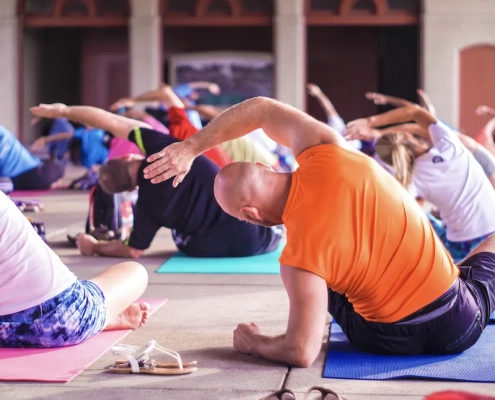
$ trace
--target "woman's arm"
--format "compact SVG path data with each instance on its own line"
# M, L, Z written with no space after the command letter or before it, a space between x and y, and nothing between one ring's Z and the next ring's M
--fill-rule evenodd
M374 92L368 92L364 95L367 99L373 101L377 105L389 105L397 107L404 107L408 106L415 105L414 103L404 99L383 94Z
M327 118L334 117L340 117L333 104L330 100L322 91L317 85L308 82L307 87L308 94L316 98L318 102L325 112Z

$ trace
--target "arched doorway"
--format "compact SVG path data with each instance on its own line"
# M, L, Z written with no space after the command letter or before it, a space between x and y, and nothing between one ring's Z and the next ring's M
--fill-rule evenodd
M128 24L130 9L129 0L19 0L18 11L22 23L21 46L21 80L22 105L21 109L24 140L29 142L40 133L30 129L29 122L31 118L29 111L31 106L40 102L62 102L70 104L84 104L107 108L116 98L129 95Z
M487 121L489 117L479 117L474 113L478 105L487 105L495 108L495 46L489 45L476 45L462 50L460 53L460 94L459 109L460 121L460 130L471 136L476 135L481 128Z

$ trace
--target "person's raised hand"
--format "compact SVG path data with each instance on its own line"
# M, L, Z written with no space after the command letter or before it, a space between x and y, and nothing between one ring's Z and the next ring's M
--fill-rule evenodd
M388 104L387 96L379 93L373 92L367 92L365 95L366 99L373 101L375 105L384 105Z
M221 94L221 90L219 85L215 83L210 83L210 85L208 87L209 92L214 95L219 95Z
M55 118L64 117L64 114L68 107L64 104L60 103L56 103L52 104L40 104L39 106L31 107L30 111L34 115L38 117L49 118Z
M348 123L343 135L346 140L359 140L372 141L382 135L376 130L371 128L368 119L364 118L361 118Z
M487 106L483 105L479 106L478 106L476 110L476 114L479 116L488 115L495 116L495 110Z
M131 98L122 98L114 102L110 107L110 111L114 111L114 112L123 107L128 108L133 107L135 104L134 100Z
M238 351L246 354L250 354L254 353L252 344L254 336L260 335L260 329L256 324L252 322L251 324L239 324L233 333L233 347Z
M310 83L308 83L306 87L307 87L308 94L314 97L318 96L322 93L320 87L314 84Z
M189 172L193 162L197 155L189 142L184 141L174 143L166 147L161 151L152 155L147 158L148 162L152 163L144 169L144 177L151 180L152 184L156 184L165 181L175 176L172 186L176 187L183 181L188 172Z
M31 149L35 151L38 151L43 149L46 145L46 139L45 137L41 137L37 139L36 139L31 146Z

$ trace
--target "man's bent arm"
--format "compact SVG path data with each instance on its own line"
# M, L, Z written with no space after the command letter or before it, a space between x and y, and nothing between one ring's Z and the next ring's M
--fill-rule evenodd
M144 251L142 250L135 249L127 245L121 240L108 241L104 241L100 240L94 246L93 250L95 254L102 256L113 257L132 258L137 259L142 255Z
M328 291L325 281L319 276L304 270L287 266L281 266L281 275L290 299L290 315L286 334L275 337L271 337L260 335L254 337L252 348L253 352L271 360L281 362L300 367L309 367L317 357L321 349L327 315Z
M336 132L327 126L295 108L272 99L263 97L257 97L245 101L225 111L194 136L187 140L198 155L211 148L230 140L236 139L260 128L273 140L291 149L296 157L306 149L321 144L337 144L342 147L349 147L346 141Z

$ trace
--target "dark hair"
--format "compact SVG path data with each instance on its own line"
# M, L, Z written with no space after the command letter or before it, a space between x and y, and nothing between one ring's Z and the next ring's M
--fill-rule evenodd
M82 141L77 138L73 138L69 140L68 146L69 154L71 162L75 165L79 165L81 163L82 155Z
M109 160L99 168L99 183L101 187L106 193L111 194L119 193L132 190L135 188L131 176L130 176L128 167L131 160L120 158Z

